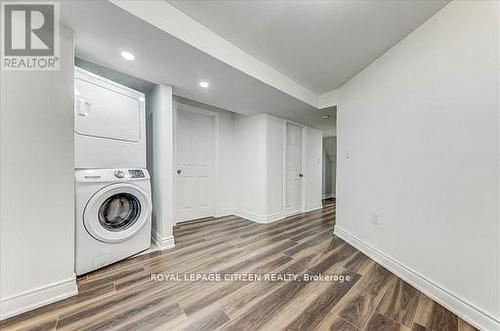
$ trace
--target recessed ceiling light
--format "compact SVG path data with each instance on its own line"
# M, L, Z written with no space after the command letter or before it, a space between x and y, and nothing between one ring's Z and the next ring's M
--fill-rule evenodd
M330 117L330 115L323 115L322 118L325 119L329 119Z
M199 86L204 88L208 88L209 87L209 83L205 81L201 81L200 83L199 81Z
M131 53L127 51L122 51L121 54L122 57L127 60L131 61L135 59L135 58L134 54Z

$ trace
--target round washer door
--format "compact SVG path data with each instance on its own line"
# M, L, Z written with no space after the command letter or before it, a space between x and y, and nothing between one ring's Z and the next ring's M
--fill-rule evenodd
M141 189L134 185L121 183L107 186L94 194L87 204L84 213L84 225L87 231L95 238L101 241L108 242L117 242L125 240L135 235L146 222L151 212L151 203L145 192Z

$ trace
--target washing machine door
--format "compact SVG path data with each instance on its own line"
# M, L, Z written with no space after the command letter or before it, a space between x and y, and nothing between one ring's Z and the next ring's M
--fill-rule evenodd
M151 204L150 199L146 193L138 187L131 184L121 183L107 186L94 194L87 204L84 213L84 225L89 234L98 240L105 242L118 242L123 241L135 235L147 221L151 213Z

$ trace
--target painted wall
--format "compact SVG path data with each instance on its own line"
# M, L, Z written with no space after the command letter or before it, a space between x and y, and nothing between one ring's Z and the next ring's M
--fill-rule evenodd
M284 176L284 136L285 120L268 114L260 114L252 116L236 116L235 130L237 157L238 181L241 185L238 190L237 199L235 206L235 213L255 221L265 223L274 221L285 217L284 204L284 188L283 184ZM304 138L303 154L304 158L304 185L303 194L304 202L303 211L321 208L322 190L322 131L306 127L303 132Z
M323 149L322 144L323 136L322 131L308 127L306 127L305 149L305 153L303 152L305 156L305 168L304 172L305 190L305 211L315 210L322 207L322 167Z
M500 312L499 183L499 1L453 1L341 88L338 117L337 226L335 231L376 256L436 299L463 317L487 329L499 329Z
M76 293L74 266L74 202L73 141L73 32L61 25L60 52L60 71L1 71L0 171L0 317L4 318L68 296Z
M220 141L219 152L220 154L219 179L221 200L216 208L219 216L231 214L234 209L235 201L235 193L238 189L237 185L235 185L234 179L236 175L235 162L234 158L235 152L234 126L235 118L235 114L228 111L219 111L221 124L220 125Z
M285 217L283 208L284 200L283 190L284 168L285 161L283 156L284 150L284 133L285 121L281 118L270 115L266 115L266 122L267 130L266 134L267 146L267 154L266 158L267 170L267 215L272 219Z
M283 144L285 120L268 114L261 114L250 116L245 116L190 100L174 96L175 103L177 108L193 107L219 113L220 119L219 167L217 191L220 198L216 200L216 216L221 216L233 214L258 222L266 223L285 217L283 205L284 198L283 191L284 165ZM315 159L304 171L305 176L311 178L304 193L310 208L321 207L321 138L321 130L309 129L303 136L308 137L309 151L304 157ZM320 159L319 168L316 162Z
M260 114L248 117L241 115L236 115L235 120L235 134L236 150L235 159L237 172L236 175L236 181L238 184L238 192L236 193L235 212L239 215L253 220L260 219L267 214L267 196L266 192L267 188L267 152L266 154L267 143L266 139L267 135L266 114Z
M323 168L322 166L323 174L323 197L335 197L336 185L336 137L327 137L323 139Z
M147 96L147 117L146 121L148 138L147 141L147 166L151 176L153 209L152 214L152 238L160 249L168 249L175 246L173 234L174 216L174 122L174 111L171 86L161 84L154 87Z
M332 173L333 175L332 163L324 148L323 149L322 176L323 176L322 181L322 188L323 198L327 198L332 196Z

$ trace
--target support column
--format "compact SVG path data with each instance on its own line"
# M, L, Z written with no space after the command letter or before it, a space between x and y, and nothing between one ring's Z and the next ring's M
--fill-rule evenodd
M174 112L172 96L172 87L167 85L159 84L148 94L148 169L151 173L153 212L152 238L161 250L173 248L175 245L173 234L174 216L174 143Z

